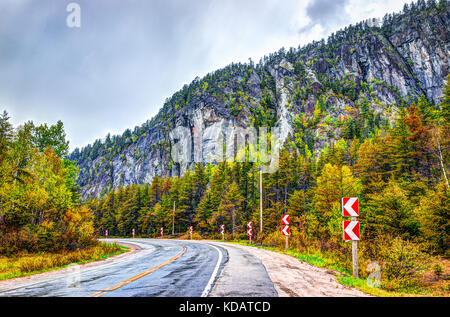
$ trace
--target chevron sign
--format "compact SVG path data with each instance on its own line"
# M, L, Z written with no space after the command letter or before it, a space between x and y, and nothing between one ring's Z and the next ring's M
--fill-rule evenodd
M289 215L283 215L282 217L282 221L283 225L289 225Z
M354 197L346 197L342 198L342 215L345 217L358 217L359 215L359 199Z
M288 225L284 225L282 229L282 234L285 236L289 236L289 227Z
M250 236L252 236L252 229L248 229L247 231L247 235Z
M252 222L247 222L247 228L251 229L252 227Z
M360 228L359 221L343 221L343 232L344 240L347 241L359 241L360 239Z

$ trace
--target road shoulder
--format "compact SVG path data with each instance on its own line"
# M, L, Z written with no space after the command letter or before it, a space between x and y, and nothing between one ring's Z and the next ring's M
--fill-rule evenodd
M280 297L365 297L370 295L364 293L357 289L346 287L336 281L336 277L332 271L323 268L319 268L307 263L302 262L292 256L254 247L235 245L238 248L246 250L259 259L265 267Z
M228 261L222 271L215 283L208 297L278 297L277 292L264 266L261 261L247 250L227 243L209 243L212 245L220 246L228 252Z

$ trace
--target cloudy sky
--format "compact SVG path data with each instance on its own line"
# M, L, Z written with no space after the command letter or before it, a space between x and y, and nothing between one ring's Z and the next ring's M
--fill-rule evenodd
M124 130L141 124L156 114L166 98L194 79L234 62L247 62L250 57L257 63L261 57L282 48L297 47L325 37L342 27L372 17L382 17L386 13L400 11L408 0L125 0L0 0L0 111L7 110L15 126L28 120L53 124L58 120L63 120L71 149L84 146L108 134L121 134ZM68 14L66 6L75 1L81 7L81 27L69 28L66 22Z

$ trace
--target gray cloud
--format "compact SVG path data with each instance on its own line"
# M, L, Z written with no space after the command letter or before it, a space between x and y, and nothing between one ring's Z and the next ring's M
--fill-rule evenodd
M308 4L298 0L225 0L128 0L1 0L0 6L0 111L5 109L12 115L14 125L31 119L37 122L55 123L58 119L64 122L72 148L85 145L105 136L108 132L117 133L141 124L157 113L165 99L195 78L234 62L246 62L250 56L255 60L282 47L298 46L313 38L319 40L324 34L300 35L298 31L310 19L313 24L319 23L326 28L338 17L342 19L345 15L340 11L346 2L317 0ZM81 5L81 29L71 29L66 26L66 5L72 1Z
M316 25L320 25L324 29L328 29L337 26L341 25L349 20L349 17L345 10L346 6L349 4L349 0L313 0L308 3L306 10L306 14L310 20L310 23L300 29L301 33L309 30Z

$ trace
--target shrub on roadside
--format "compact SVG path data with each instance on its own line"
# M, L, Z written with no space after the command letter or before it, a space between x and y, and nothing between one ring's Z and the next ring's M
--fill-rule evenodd
M407 287L413 287L418 286L421 273L426 267L427 259L426 255L420 250L418 245L406 240L404 240L400 237L395 237L388 245L381 250L381 256L383 260L382 275L384 278L384 284L387 290L395 290Z

